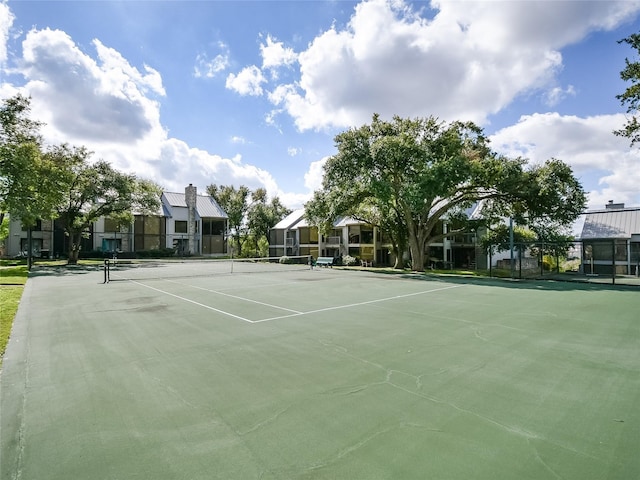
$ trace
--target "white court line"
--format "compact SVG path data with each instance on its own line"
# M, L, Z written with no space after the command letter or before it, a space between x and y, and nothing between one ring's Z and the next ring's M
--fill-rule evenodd
M430 293L450 289L462 287L466 285L454 285L430 290L400 295L367 301L345 305L330 307L304 312L258 320L253 321L249 320L252 323L260 323L275 320L310 314L334 310L349 308L388 301L398 299Z
M253 303L265 306L272 308L286 311L291 312L295 314L300 314L305 313L299 311L279 306L242 297L221 292L222 291L213 290L184 283L170 280L168 280L169 282L201 290L220 295L245 301L246 302Z
M144 287L167 295L202 307L252 324L299 316L306 315L328 311L343 309L383 302L441 291L466 286L464 285L454 285L435 289L383 298L367 301L344 305L323 308L305 312L299 312L292 310L293 314L258 320L252 320L212 307L195 301L137 281L131 280L131 282Z
M254 321L245 318L207 305L200 303L178 295L153 287L137 281L131 280L131 282L136 284L156 291L167 295L202 307L237 319L250 323L254 323Z

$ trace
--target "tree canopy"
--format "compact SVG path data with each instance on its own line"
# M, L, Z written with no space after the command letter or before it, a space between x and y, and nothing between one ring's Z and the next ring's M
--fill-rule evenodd
M623 93L615 96L627 110L629 116L625 125L621 129L614 131L615 135L628 137L633 145L640 141L640 122L638 121L637 114L640 107L640 62L631 60L625 57L625 68L620 72L620 76L623 81L632 83ZM640 53L640 34L633 34L617 42L627 44L635 50L636 54Z
M284 206L278 197L274 197L269 201L266 189L260 188L252 192L252 202L247 212L247 225L250 232L256 245L256 250L258 250L258 244L261 239L268 241L269 230L274 226L282 219L291 213L291 210Z
M206 189L207 193L214 198L217 202L227 213L229 226L235 247L235 255L239 257L243 255L244 244L251 234L257 246L259 239L266 237L270 229L291 212L280 201L277 196L268 201L267 189L261 188L251 191L248 187L241 185L237 188L231 185L221 185L211 184Z
M353 215L367 221L362 210L375 211L384 222L387 232L405 235L408 242L413 270L423 271L428 246L448 235L454 235L464 229L464 222L459 229L444 232L436 228L441 220L464 219L463 211L475 203L482 202L487 206L486 212L495 218L499 215L516 217L523 223L550 223L565 224L574 220L583 211L586 201L583 189L568 166L556 158L530 168L523 158L510 159L492 152L482 130L471 122L442 122L433 117L412 119L396 117L388 123L375 114L372 123L340 133L335 138L338 153L327 160L324 168L323 187L306 206L308 218L321 225L341 215Z
M19 95L3 101L0 112L0 206L3 212L8 211L28 225L33 225L37 219L59 219L70 240L69 263L77 263L82 235L86 233L93 222L102 216L114 218L121 223L131 223L134 212L144 213L157 210L160 205L160 188L152 182L119 172L106 161L90 162L91 153L85 147L74 147L64 144L44 148L38 131L42 124L29 118L30 99Z
M122 173L115 169L107 162L101 160L94 163L89 162L92 153L83 147L73 147L66 145L61 145L51 149L47 154L58 169L58 176L61 180L60 187L65 193L65 200L56 207L56 215L70 239L69 263L77 263L82 237L88 230L92 223L102 217L111 218L126 226L132 223L134 213L144 214L155 213L159 209L161 190L156 184L148 180L138 179L135 175Z
M61 199L61 194L55 187L56 180L52 173L52 165L42 153L42 140L39 134L40 123L29 119L30 99L20 95L4 100L0 108L0 222L5 212L11 212L27 226L33 225L38 218L50 218L53 214L53 206Z

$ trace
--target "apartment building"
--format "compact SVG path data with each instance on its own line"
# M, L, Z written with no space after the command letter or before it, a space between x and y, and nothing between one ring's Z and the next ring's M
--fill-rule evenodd
M304 210L296 210L270 230L270 256L295 255L307 255L338 258L348 255L370 264L381 266L393 265L395 261L388 236L378 228L350 217L340 217L333 223L332 230L325 235L319 234L317 227L310 225L304 217ZM436 268L452 268L456 267L475 268L478 251L475 232L444 239L429 246L429 266ZM437 228L440 233L448 226L442 221ZM479 259L482 264L487 259Z
M108 218L100 218L90 226L86 236L82 241L81 252L91 252L95 254L115 254L123 256L135 256L136 252L159 250L174 251L178 256L197 255L221 255L226 253L227 214L211 196L198 194L196 186L188 185L183 193L163 192L161 196L161 205L158 211L148 215L135 215L131 225L121 225ZM69 250L69 241L62 228L57 222L49 220L41 220L31 230L31 245L33 256L51 258L65 257ZM4 255L8 257L26 256L28 249L28 232L19 219L11 218L8 237L5 241Z

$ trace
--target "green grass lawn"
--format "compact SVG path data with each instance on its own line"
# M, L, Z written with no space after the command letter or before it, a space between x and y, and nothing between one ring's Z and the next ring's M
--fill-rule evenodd
M24 287L27 277L27 269L25 265L20 266L12 266L6 267L0 266L0 363L6 347L11 330L13 321Z

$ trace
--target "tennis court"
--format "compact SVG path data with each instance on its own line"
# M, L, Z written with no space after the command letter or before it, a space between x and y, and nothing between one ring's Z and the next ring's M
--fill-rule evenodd
M111 271L112 282L104 284L102 270L35 271L28 282L4 360L1 378L1 479L469 479L616 479L640 477L640 411L640 290L631 288L557 282L517 282L483 279L426 277L323 268L191 276L187 274L119 281L115 277L132 278L125 267Z

